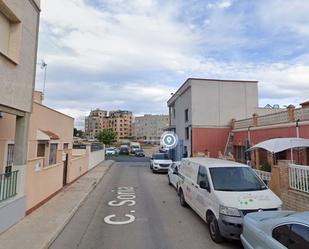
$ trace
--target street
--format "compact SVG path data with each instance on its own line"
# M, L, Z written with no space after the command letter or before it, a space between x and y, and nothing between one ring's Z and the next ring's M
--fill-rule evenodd
M119 157L108 173L69 222L62 232L54 242L50 248L55 249L83 248L86 249L94 248L114 249L143 249L147 248L152 249L168 249L172 248L179 249L203 249L207 248L211 249L222 248L242 248L241 243L228 241L218 245L210 239L207 226L190 208L184 208L180 206L178 197L175 190L167 184L167 176L163 174L153 174L149 169L149 162L147 158L143 159L137 159L129 157Z

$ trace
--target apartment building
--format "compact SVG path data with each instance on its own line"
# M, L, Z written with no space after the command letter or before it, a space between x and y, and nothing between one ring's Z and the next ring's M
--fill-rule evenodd
M117 133L117 138L116 136L117 141L124 139L133 138L133 121L134 117L132 112L123 110L111 111L109 113L106 111L98 109L90 112L89 116L85 118L85 134L90 138L95 138L98 133L104 129L111 129Z
M6 161L0 161L6 167L1 167L0 178L0 187L2 194L8 183L14 185L13 191L0 195L0 232L20 220L25 214L26 205L25 190L25 176L27 161L29 120L32 109L33 97L33 92L35 80L36 62L40 9L40 0L25 0L21 1L9 0L0 0L0 96L0 132L4 136L0 143L0 150L7 152ZM14 128L10 134L7 132L8 126L3 123L3 117L9 114ZM14 138L14 146L3 141Z
M164 130L169 126L169 116L167 115L155 115L148 114L139 117L135 117L134 126L134 137L138 140L144 140L148 141L159 142L162 134L163 134Z
M220 80L214 79L208 79L189 78L185 82L167 102L169 109L169 118L170 120L169 129L175 131L179 138L179 144L180 148L177 148L173 151L175 159L180 159L184 156L193 156L199 153L210 153L210 156L215 157L218 155L219 151L224 152L228 137L231 130L231 120L235 118L239 119L247 117L257 109L258 105L258 98L257 81Z
M93 138L101 131L105 128L104 125L104 120L105 118L106 120L108 111L97 109L90 111L90 115L85 118L85 135L89 137Z
M117 111L113 111L109 112L109 116L104 121L104 127L107 128L113 129L116 133L116 138L118 143L121 139L131 139L133 136L133 119L134 119L132 111L118 110Z

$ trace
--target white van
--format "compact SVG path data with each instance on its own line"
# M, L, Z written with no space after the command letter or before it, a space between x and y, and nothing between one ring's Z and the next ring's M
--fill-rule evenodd
M187 158L182 160L179 175L181 179L179 183L179 190L180 202L182 206L188 205L204 220L209 224L209 232L212 240L218 243L222 241L222 238L235 239L239 239L242 231L243 218L247 213L256 212L262 210L280 210L282 205L281 201L264 183L249 166L235 162L210 158Z

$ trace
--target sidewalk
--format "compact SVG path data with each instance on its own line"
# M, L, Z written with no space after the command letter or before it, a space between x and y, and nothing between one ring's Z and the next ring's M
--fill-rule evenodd
M104 176L108 171L114 161L105 161L72 184L65 188L57 195L41 207L26 217L18 223L2 234L0 236L0 249L17 249L21 248L26 249L38 249L47 248L59 234L75 213L83 202Z

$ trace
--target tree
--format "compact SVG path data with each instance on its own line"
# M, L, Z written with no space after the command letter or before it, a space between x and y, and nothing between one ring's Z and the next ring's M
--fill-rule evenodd
M82 130L78 130L77 128L74 128L73 136L78 137L83 137L84 133Z
M104 129L104 130L97 134L96 138L102 143L107 144L105 145L110 145L115 140L116 136L116 132L115 132L111 129Z

